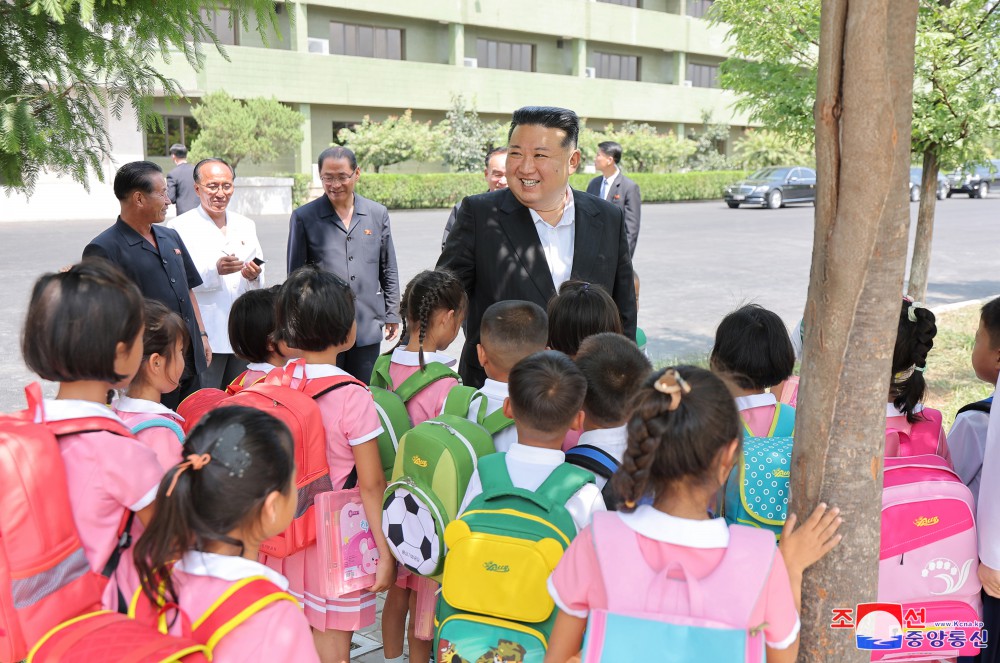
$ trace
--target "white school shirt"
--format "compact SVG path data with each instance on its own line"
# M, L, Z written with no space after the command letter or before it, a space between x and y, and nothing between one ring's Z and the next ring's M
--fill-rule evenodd
M990 414L981 476L987 479L980 484L977 512L977 523L980 559L982 563L995 570L1000 570L1000 407L992 408Z
M489 415L502 408L505 400L508 396L508 384L487 378L482 388L477 391L476 395L486 399L486 408L485 415ZM493 440L497 452L507 452L518 439L516 426L511 425L494 436ZM467 419L476 423L481 399L474 397Z
M264 258L256 232L255 224L251 219L231 211L226 211L226 234L219 229L200 204L196 209L188 211L169 222L168 226L178 232L204 283L194 288L202 320L213 352L221 354L233 354L228 332L228 322L230 310L235 299L248 290L263 288L266 270L263 265L261 274L253 281L248 281L238 272L223 276L218 273L217 262L225 255L231 254L246 263L255 257Z
M947 443L953 464L962 481L969 487L977 504L981 481L981 475L983 466L990 415L986 412L968 411L957 415L947 437Z
M575 204L572 190L567 186L567 201L560 221L554 226L544 221L534 209L528 209L532 218L553 280L554 287L557 293L561 284L570 279L573 264L575 235Z
M506 454L506 462L509 475L514 486L535 492L554 469L565 462L565 454L560 450L535 447L514 443ZM584 486L567 500L565 506L579 531L589 524L594 512L607 510L600 490L595 484L591 483ZM459 510L459 514L465 511L474 498L483 492L478 470L472 476L465 497Z
M771 393L766 392L761 394L754 394L738 397L734 398L739 412L746 410L761 407L774 406L778 403L775 395Z
M122 396L112 401L111 408L113 411L130 413L151 414L159 415L181 423L184 423L184 418L173 410L161 403L145 399L139 399L126 396Z
M586 444L603 450L621 463L626 449L628 440L627 425L623 425L618 427L606 429L596 429L582 433L576 446ZM603 490L608 480L601 476L595 475L596 484L599 489Z

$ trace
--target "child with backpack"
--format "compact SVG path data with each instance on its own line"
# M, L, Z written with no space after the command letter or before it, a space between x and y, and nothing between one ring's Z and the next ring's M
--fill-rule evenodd
M793 373L795 360L794 350L786 328L778 315L756 304L747 304L724 317L717 329L710 360L712 370L725 375L735 383L737 395L736 401L746 432L757 437L791 436L794 428L794 407L779 404L769 389L785 381Z
M885 457L938 454L951 464L941 413L934 409L924 407L923 403L926 387L924 375L928 354L932 348L937 329L935 314L920 303L904 297L901 306L892 361L892 375L886 410L886 432Z
M158 301L147 299L144 306L145 330L143 337L143 355L140 367L124 395L112 403L112 409L131 429L139 441L154 451L164 472L180 462L184 433L181 426L182 418L175 412L161 403L161 396L177 389L185 364L184 354L189 341L188 329L180 316Z
M492 304L483 314L481 325L481 338L477 348L478 358L487 376L485 384L474 394L468 417L472 421L482 424L486 423L488 417L503 416L503 405L508 396L508 383L510 371L522 358L545 349L548 336L548 322L546 312L539 306L531 302L515 300L507 300ZM512 424L493 434L496 451L505 453L517 439L517 430ZM485 409L481 409L480 399L485 399ZM504 425L511 421L504 416Z
M286 592L289 582L285 577L257 560L257 548L264 539L284 531L294 516L297 503L293 446L290 430L273 416L249 407L224 407L207 414L184 443L184 461L171 469L159 484L155 515L133 549L134 568L119 573L117 590L127 598L132 618L155 625L156 606L165 603L169 635L190 637L210 647L214 661L319 661L308 623L294 596ZM105 598L105 608L114 610L117 603L110 586Z
M677 660L760 661L765 650L768 663L793 662L797 657L802 572L840 542L838 510L820 505L800 528L794 529L794 517L790 515L779 550L770 532L710 518L706 510L740 454L741 422L731 394L723 380L702 368L682 366L656 372L647 379L633 401L627 449L621 471L612 479L626 504L621 512L595 514L593 523L572 542L548 582L548 589L559 610L545 658L546 663L563 663L580 655L585 631L588 638L581 659L587 663L603 660L602 652L626 652L631 660L654 660L668 648ZM710 628L685 630L685 637L676 637L676 626L689 624ZM663 582L663 573L680 582ZM650 496L653 503L636 504Z
M137 287L109 262L94 259L81 262L64 272L47 274L39 278L34 287L22 335L22 352L27 367L44 379L60 383L55 400L45 400L35 418L53 427L82 418L92 422L81 432L58 435L73 516L91 570L111 575L106 567L118 548L120 531L129 511L145 524L152 514L152 505L163 471L154 451L136 440L122 420L106 405L109 391L126 386L139 370L143 357L143 299Z
M315 379L339 376L355 380L336 365L338 355L354 345L356 333L354 298L349 287L339 276L306 265L292 273L281 287L277 297L275 341L285 344L300 356L303 363L296 366L290 387L296 388ZM356 470L356 480L381 560L390 560L391 556L381 530L381 501L386 485L376 439L382 429L371 395L363 385L354 382L316 397L325 433L330 485L337 489L345 485ZM330 560L319 558L318 545L314 542L305 549L284 558L266 557L267 565L289 578L289 590L304 606L321 660L325 663L349 661L352 632L375 621L375 593L386 590L395 580L395 564L378 563L375 582L369 590L361 590L340 596L324 596L320 574L326 573Z
M623 334L622 321L616 304L607 291L598 285L582 281L571 280L563 283L559 289L559 293L548 302L547 309L549 328L549 348L562 352L572 358L576 355L580 344L586 337L603 332L612 332Z
M996 389L987 399L967 404L960 409L947 436L947 445L956 471L962 480L970 489L977 503L991 408ZM995 386L1000 376L1000 297L983 304L971 356L972 367L978 379Z
M275 307L279 285L263 289L249 290L235 300L230 311L228 323L228 333L234 353L243 361L247 362L247 369L226 388L229 393L234 393L261 380L276 367L283 366L288 359L272 338L275 327Z
M577 445L565 453L568 462L594 472L597 487L601 489L607 508L614 509L618 501L608 481L621 464L627 444L626 422L630 411L630 401L652 369L651 364L636 345L623 336L615 333L602 333L588 337L581 343L575 362L587 381L587 389L583 407L584 414L583 431Z

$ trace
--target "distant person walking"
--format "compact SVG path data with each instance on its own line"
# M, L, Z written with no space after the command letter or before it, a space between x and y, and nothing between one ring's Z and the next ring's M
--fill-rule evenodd
M187 161L188 149L182 144L178 143L171 146L168 151L175 166L167 176L167 194L171 204L175 205L176 215L179 216L198 207L200 203L199 197L194 190L193 167Z
M120 204L120 214L115 224L96 237L84 248L83 257L98 257L106 259L117 265L138 286L144 297L161 302L184 319L191 339L185 354L185 367L177 390L163 395L162 404L174 410L182 399L200 387L199 377L211 361L211 349L201 317L193 288L202 284L202 279L177 231L162 226L169 203L163 171L157 164L145 160L125 164L117 172L113 187Z
M263 287L263 256L254 221L227 209L234 192L234 171L228 163L218 157L201 160L193 169L194 189L200 201L199 206L166 224L177 231L189 251L203 283L195 289L201 315L213 353L212 363L201 376L201 386L224 389L247 368L247 364L235 355L229 338L228 321L233 302L244 292Z
M485 168L484 175L488 188L488 193L500 189L507 188L506 171L506 161L507 149L504 145L489 150L485 158ZM442 240L442 250L454 225L462 204L461 199L453 208L447 221Z
M337 274L349 284L356 298L357 337L355 346L338 356L338 367L368 384L383 339L391 341L398 337L400 324L399 310L400 296L397 266L387 209L382 205L356 194L354 189L360 174L355 155L350 149L338 146L325 149L318 157L319 172L325 195L298 208L291 215L287 248L287 267L289 274L307 263Z
M641 196L639 186L621 172L619 165L623 152L622 147L618 142L606 141L598 144L598 151L594 161L595 167L602 175L592 179L587 188L587 193L598 196L623 210L630 255L634 257L640 228L641 206Z

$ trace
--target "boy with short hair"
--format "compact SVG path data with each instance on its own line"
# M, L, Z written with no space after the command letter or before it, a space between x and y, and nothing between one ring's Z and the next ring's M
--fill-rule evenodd
M593 470L586 462L578 462L576 454L588 448L602 452L613 458L620 465L626 448L628 435L626 430L630 401L652 369L652 365L635 344L620 334L612 333L601 333L586 338L581 344L575 362L587 381L587 390L583 406L584 413L583 432L576 447L568 453L568 462ZM595 472L596 485L603 490L609 479L599 472Z
M572 428L579 429L582 425L584 416L582 409L587 387L586 379L571 359L562 353L549 350L530 355L516 364L509 374L509 395L504 404L504 413L515 420L518 438L505 455L507 471L515 487L535 491L555 469L564 463L565 455L560 449L567 431ZM579 531L589 523L594 512L605 510L605 505L600 491L594 483L588 483L570 497L565 506ZM478 470L473 475L460 510L465 511L474 498L483 492Z
M479 415L480 398L486 398L485 416L502 409L508 396L508 377L513 367L523 358L545 349L548 335L548 320L545 310L535 303L519 300L508 300L491 304L482 315L480 342L477 346L478 358L487 375L484 385L474 395L468 418L476 422ZM511 425L495 434L494 443L498 452L506 452L518 439L516 427Z
M947 438L948 447L956 471L978 501L985 450L990 407L993 397L993 393L988 399L968 404L960 409ZM976 333L971 359L972 366L978 378L995 386L1000 374L1000 298L995 298L982 307L979 327Z

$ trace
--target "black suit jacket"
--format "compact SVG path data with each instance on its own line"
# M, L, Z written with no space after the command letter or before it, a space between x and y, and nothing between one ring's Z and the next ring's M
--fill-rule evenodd
M465 384L481 386L486 378L476 354L482 313L495 302L512 299L532 301L544 308L556 292L534 223L527 208L507 189L465 198L437 266L452 271L463 281L470 301L466 341L459 370ZM634 339L637 314L632 269L622 212L610 204L588 194L573 190L576 228L571 278L600 285L608 291L618 306L626 336Z
M193 165L186 162L176 166L166 177L168 198L175 204L177 217L200 206L201 202L194 190Z
M639 186L619 169L619 174L612 183L609 191L606 200L622 210L624 214L630 254L634 257L640 228L641 208L641 196ZM599 198L603 174L590 180L586 192Z

